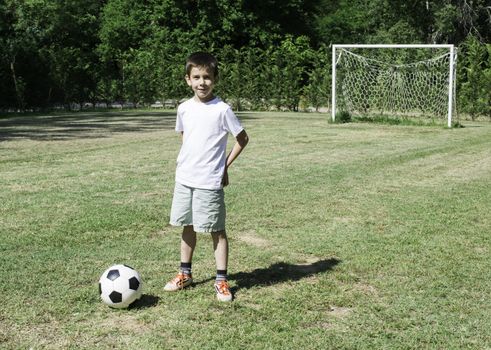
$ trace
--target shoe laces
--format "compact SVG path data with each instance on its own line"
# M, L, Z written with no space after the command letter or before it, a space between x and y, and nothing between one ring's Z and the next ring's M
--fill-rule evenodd
M226 295L230 294L230 289L227 281L219 281L215 283L217 284L216 285L218 290L221 294L225 294Z
M188 278L190 278L190 275L187 275L183 273L178 273L176 277L174 278L173 282L176 283L185 281Z

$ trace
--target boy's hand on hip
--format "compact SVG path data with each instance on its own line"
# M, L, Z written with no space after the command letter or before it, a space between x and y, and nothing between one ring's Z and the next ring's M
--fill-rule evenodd
M240 154L244 148L245 148L249 141L248 135L247 134L245 130L242 130L236 137L236 142L234 146L229 154L226 159L226 164L224 173L222 181L222 184L225 188L225 186L229 185L229 181L227 169L234 161Z
M229 183L227 167L226 167L224 171L224 174L222 179L222 183L223 187L226 187Z

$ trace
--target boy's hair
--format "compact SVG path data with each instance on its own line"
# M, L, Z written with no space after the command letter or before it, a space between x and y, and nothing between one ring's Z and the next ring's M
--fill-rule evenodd
M214 73L214 77L218 79L218 62L216 58L212 55L206 52L195 52L188 57L186 61L186 73L188 77L193 67L203 67L210 70Z

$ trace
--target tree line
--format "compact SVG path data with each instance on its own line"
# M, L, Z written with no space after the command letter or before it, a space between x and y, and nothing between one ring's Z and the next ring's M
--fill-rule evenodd
M452 43L458 46L457 99L459 110L473 116L484 115L491 117L491 9L485 0L388 1L332 0L105 0L0 0L0 110L24 110L76 104L120 101L140 105L148 105L158 100L178 101L190 95L183 79L184 74L183 61L193 51L204 50L213 52L220 60L220 80L217 93L239 109L280 109L297 110L305 106L329 106L331 61L330 44L338 43Z

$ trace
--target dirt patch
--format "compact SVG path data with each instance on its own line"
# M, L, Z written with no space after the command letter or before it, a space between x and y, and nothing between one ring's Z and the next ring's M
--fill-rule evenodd
M149 237L152 238L160 238L165 236L169 234L169 231L163 230L157 230L159 231L155 231L151 233L150 233Z
M345 317L351 314L352 313L352 309L347 307L340 307L331 305L327 311L329 315L340 318Z
M354 285L354 288L355 290L367 295L374 295L378 294L378 293L377 289L373 286L368 284L362 283L358 283Z
M322 260L323 259L315 256L305 256L300 262L299 260L299 265L310 265L318 262Z
M452 168L448 169L444 176L450 178L454 181L458 182L456 181L467 183L467 182L482 179L487 179L491 174L491 156L482 153L482 156L475 160L476 155L468 156L469 159L465 159L459 164Z
M149 325L136 318L136 316L128 314L122 314L120 315L110 315L110 317L103 318L99 322L101 329L104 329L108 330L112 329L118 332L140 334L145 333L151 330Z
M261 248L267 247L271 245L270 241L267 240L258 236L254 231L248 231L239 235L238 238L241 241L247 244L257 247L263 247Z
M474 250L477 254L487 254L488 252L488 248L484 247L475 247Z
M51 349L69 348L69 342L60 334L63 334L62 330L63 328L57 320L51 319L47 319L45 323L37 324L31 324L28 326L12 325L6 329L10 329L9 334L2 341L8 341L12 344L20 344L32 346L31 348L53 348Z

